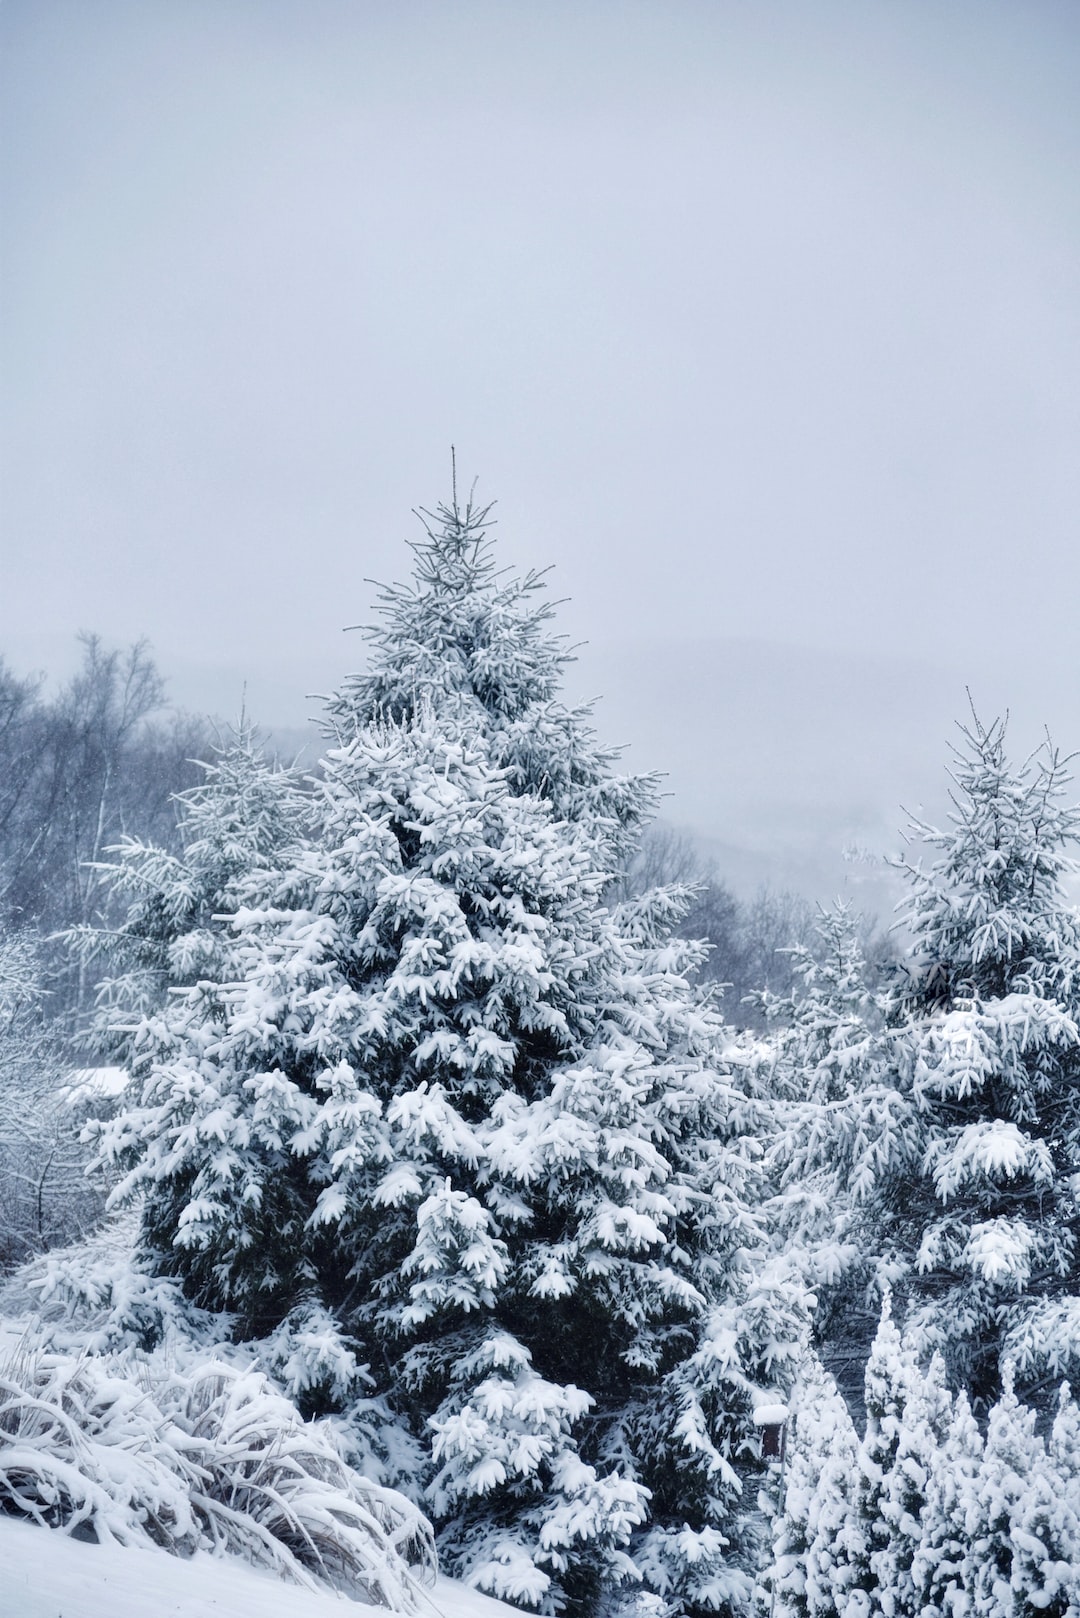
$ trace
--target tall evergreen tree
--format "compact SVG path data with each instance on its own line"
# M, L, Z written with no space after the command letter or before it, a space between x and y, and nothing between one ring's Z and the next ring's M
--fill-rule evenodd
M1048 746L1017 769L1005 757L1005 725L974 722L956 759L953 821L947 829L917 828L936 860L905 866L910 886L905 918L913 941L884 1002L886 1026L865 1050L858 1081L847 1094L801 1113L801 1144L792 1151L798 1174L831 1172L838 1197L847 1197L861 1245L892 1281L907 1331L920 1354L942 1353L953 1386L965 1388L982 1411L999 1395L1002 1362L1015 1361L1018 1388L1038 1399L1080 1354L1077 1176L1080 1164L1080 922L1061 892L1080 818L1065 802L1066 762Z
M906 917L915 941L889 1005L899 1086L913 1107L918 1157L894 1179L891 1166L879 1183L889 1199L891 1232L910 1257L908 1323L916 1342L944 1353L957 1381L982 1405L998 1396L1003 1359L1015 1360L1019 1386L1034 1394L1040 1383L1054 1381L1080 1350L1077 1176L1080 1157L1080 920L1061 892L1080 818L1066 801L1067 763L1049 745L1018 769L1006 759L1004 722L984 727L975 720L957 760L953 826L944 832L924 828L924 840L939 854L928 870L909 866L910 893Z
M786 1269L769 1267L759 1213L760 1110L736 1089L723 1063L723 1028L682 975L701 952L672 935L682 900L669 891L609 904L617 871L653 804L655 781L617 776L582 712L560 702L561 650L536 575L508 579L495 570L484 512L455 502L429 519L411 586L387 591L369 673L350 680L329 706L330 747L304 824L234 882L198 980L183 979L133 1036L144 1077L141 1103L112 1128L111 1150L128 1168L120 1196L142 1199L146 1255L203 1306L233 1312L238 1334L267 1335L319 1315L365 1364L365 1382L428 1449L426 1484L446 1563L488 1589L530 1606L589 1610L622 1580L643 1581L679 1611L735 1611L749 1599L761 1532L746 1482L761 1465L750 1415L756 1392L786 1382L807 1300Z

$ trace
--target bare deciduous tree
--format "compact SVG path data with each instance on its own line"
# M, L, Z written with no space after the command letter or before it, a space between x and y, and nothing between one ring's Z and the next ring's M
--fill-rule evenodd
M96 635L82 636L82 664L72 679L50 700L37 679L18 679L0 663L0 921L17 930L32 928L45 937L64 928L108 924L112 893L100 870L108 848L130 833L170 848L177 841L173 796L199 779L194 760L209 755L209 724L166 709L163 683L145 641L123 650L107 649ZM51 1005L58 1010L84 1012L91 989L82 960L69 967L56 950L52 956Z
M690 834L659 821L645 835L621 882L623 895L637 894L653 887L675 885L693 889L685 917L678 930L686 937L705 939L711 944L710 954L699 971L700 981L724 986L724 1012L732 1025L759 1029L765 1027L760 1005L746 998L767 989L775 995L789 995L794 985L794 965L790 950L810 943L820 911L808 898L794 891L761 886L751 900L740 900L720 876L714 861L702 858ZM870 917L864 924L865 946L872 961L885 949Z
M73 1239L95 1224L102 1211L102 1193L86 1176L87 1153L79 1141L79 1119L70 1102L62 1044L46 1016L46 996L42 984L42 964L37 942L29 933L0 934L0 1269Z

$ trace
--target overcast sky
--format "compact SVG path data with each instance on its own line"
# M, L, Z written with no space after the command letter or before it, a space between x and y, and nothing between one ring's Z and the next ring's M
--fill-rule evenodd
M364 654L342 627L369 616L372 578L401 577L416 507L448 492L449 447L497 506L506 561L554 568L562 625L585 649L577 679L606 693L599 726L672 772L675 817L727 838L724 805L741 793L743 819L783 790L785 724L835 800L886 793L928 739L935 770L965 677L1040 722L1080 715L1076 657L1080 556L1080 5L1029 0L814 0L369 3L355 0L3 0L2 42L3 490L0 650L17 670L65 670L81 627L119 643L148 635L178 701L234 713L246 679L249 707L270 724L300 724L308 692L327 689ZM851 762L912 703L931 712L941 668L942 717L850 774ZM769 697L759 675L780 645L791 677Z

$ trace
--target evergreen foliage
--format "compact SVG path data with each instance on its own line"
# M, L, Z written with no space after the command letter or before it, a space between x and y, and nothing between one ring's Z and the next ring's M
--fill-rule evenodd
M1080 1347L1077 1258L1080 1098L1080 926L1060 887L1080 821L1063 800L1068 778L1065 761L1048 746L1017 770L1006 761L1004 723L983 727L976 719L957 755L952 825L943 831L920 825L917 832L938 857L928 866L905 864L910 887L905 917L913 941L882 1002L886 1026L843 1045L843 1085L819 1088L820 1100L791 1109L784 1141L789 1179L850 1210L845 1229L884 1279L892 1282L905 1324L922 1355L942 1354L952 1387L966 1389L980 1411L1000 1394L1002 1361L1013 1360L1019 1386L1034 1397L1070 1366ZM836 1070L817 1062L815 1076Z
M614 903L614 880L655 800L655 781L617 776L582 712L559 701L562 652L536 575L510 580L495 570L483 512L455 502L428 521L412 585L387 591L369 673L350 680L329 705L330 749L307 802L282 775L258 775L254 815L233 814L233 799L251 785L251 761L184 797L187 852L171 866L132 846L121 863L137 890L127 935L143 956L113 990L105 1027L118 1032L139 1086L139 1103L107 1129L106 1152L125 1172L117 1197L141 1206L143 1263L180 1281L193 1304L230 1314L236 1336L263 1338L312 1409L342 1406L359 1448L391 1450L388 1425L425 1450L424 1481L445 1565L495 1593L546 1611L591 1610L621 1582L645 1582L673 1611L743 1611L751 1592L762 1532L749 1483L762 1464L750 1415L756 1393L788 1381L809 1301L790 1267L769 1258L760 1209L762 1109L732 1083L719 1018L683 976L702 953L672 933L686 900L677 890Z
M1062 879L1075 865L1068 852L1080 828L1080 815L1064 802L1068 765L1049 745L1018 770L1006 760L1004 723L983 727L976 720L957 763L954 826L944 833L923 828L925 842L940 853L928 871L909 866L910 890L906 918L914 936L913 948L891 997L899 1089L914 1111L908 1146L882 1178L897 1244L911 1256L909 1324L919 1343L945 1353L954 1381L980 1403L997 1396L1003 1357L1012 1358L1021 1384L1030 1388L1057 1375L1080 1348L1080 1336L1063 1321L1059 1301L1076 1295L1078 1210L1074 1178L1080 1168L1080 922L1062 894Z
M817 1351L853 1407L861 1401L866 1359L880 1311L875 1272L845 1180L838 1175L837 1133L852 1104L863 1106L883 1021L878 996L871 988L859 917L844 903L819 913L814 946L796 945L790 950L794 988L787 996L766 992L757 996L768 1034L751 1064L757 1089L770 1100L775 1116L768 1156L773 1191L767 1211L775 1242L799 1268L818 1300L814 1321Z
M965 1394L949 1394L940 1359L925 1366L894 1325L886 1308L866 1371L866 1433L856 1444L833 1386L819 1378L802 1390L786 1512L779 1526L772 1576L779 1610L803 1618L1033 1618L1040 1613L1065 1618L1080 1602L1080 1413L1063 1385L1049 1443L1036 1431L1037 1412L1019 1402L1006 1371L1004 1394L990 1409L985 1436L979 1431Z

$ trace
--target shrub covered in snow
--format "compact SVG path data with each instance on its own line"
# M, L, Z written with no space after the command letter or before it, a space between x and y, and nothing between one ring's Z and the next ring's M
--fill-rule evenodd
M434 1574L434 1550L428 1523L402 1496L374 1485L345 1465L327 1430L304 1421L259 1372L212 1359L67 1355L22 1345L0 1367L0 1509L82 1537L130 1545L149 1541L182 1556L199 1549L235 1554L302 1584L323 1583L369 1602L408 1612L416 1608L416 1579Z
M1037 1430L1036 1412L1022 1405L1008 1383L981 1433L965 1395L948 1393L940 1360L923 1365L885 1314L867 1369L867 1424L858 1443L833 1385L820 1379L803 1390L792 1450L791 1473L771 1577L779 1612L805 1618L1054 1618L1076 1612L1080 1599L1080 1412L1063 1386L1049 1443Z
M794 1405L785 1447L783 1498L775 1520L774 1559L768 1582L780 1611L804 1618L822 1618L842 1610L867 1555L865 1527L851 1508L851 1486L858 1467L859 1440L846 1405L832 1378L809 1355L794 1395Z

